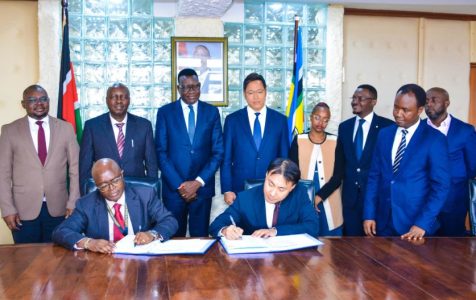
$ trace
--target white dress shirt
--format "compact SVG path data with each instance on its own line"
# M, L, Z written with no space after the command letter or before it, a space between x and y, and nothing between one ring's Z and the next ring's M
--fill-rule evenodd
M256 117L255 113L260 113L259 117L258 115L258 120L260 124L261 130L261 136L264 137L265 124L266 122L267 107L265 106L259 111L255 111L247 105L247 111L249 123L251 130L252 136L254 133L254 124Z
M436 129L442 133L446 136L447 136L448 132L451 122L451 115L449 114L447 114L447 116L441 123L439 127L433 124L429 118L427 120L427 124Z
M363 142L362 140L363 150L365 147L365 145L372 121L374 116L374 112L372 112L367 115L367 116L363 118L366 121L362 124L363 136ZM354 126L353 137L353 141L355 141L356 132L357 132L359 124L360 117L356 116Z
M115 125L119 123L124 123L122 130L125 138L126 134L126 132L128 115L126 114L125 118L120 122L116 120L110 115L110 118L116 142L117 143L118 136L119 132L119 130L118 126Z
M400 143L402 138L402 130L405 128L399 127L396 132L396 133L393 144L392 151L392 166L394 163L395 157ZM420 123L420 119L418 119L418 120L415 124L410 127L406 129L408 131L406 135L406 146L408 149L408 146L413 135L418 127Z
M274 211L276 204L274 204L270 203L265 200L265 205L266 221L268 228L272 228L273 227L272 224L273 219Z
M39 125L35 124L38 120L32 118L28 116L29 129L33 142L36 151L38 154L38 137ZM42 126L44 130L45 134L45 138L47 151L47 156L48 154L50 138L49 115L38 121L43 121Z
M106 203L110 210L113 214L114 216L115 211L113 207L115 203L121 204L120 211L124 219L125 223L128 227L128 231L127 235L134 235L134 232L131 220L130 215L128 216L127 223L126 224L125 205L125 193L123 192L120 198L119 198L117 202L106 200ZM107 216L108 214L109 235L109 240L113 242L114 236L114 227L115 225L113 219L109 213L108 211Z

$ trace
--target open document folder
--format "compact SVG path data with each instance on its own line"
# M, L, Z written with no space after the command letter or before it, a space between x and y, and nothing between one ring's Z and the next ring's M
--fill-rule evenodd
M172 239L165 242L161 242L158 240L145 245L140 245L134 246L134 235L128 235L116 243L116 247L113 253L122 254L147 255L158 255L181 254L203 254L212 246L215 241L214 239Z
M257 253L287 251L323 245L323 243L315 238L307 234L297 234L293 235L289 235L266 238L253 237L249 235L244 235L240 240L229 240L224 237L220 237L220 242L228 254Z

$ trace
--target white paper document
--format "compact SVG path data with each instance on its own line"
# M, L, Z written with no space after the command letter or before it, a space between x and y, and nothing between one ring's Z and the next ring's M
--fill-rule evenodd
M323 245L323 243L315 238L307 234L296 234L294 235L289 235L266 238L253 237L249 235L244 235L240 240L229 240L224 237L221 237L220 242L228 254L257 253L287 251Z
M147 255L156 255L179 254L203 254L212 246L215 241L214 239L172 239L165 242L161 242L158 240L145 245L134 245L134 235L128 235L116 243L116 247L113 253L124 254Z

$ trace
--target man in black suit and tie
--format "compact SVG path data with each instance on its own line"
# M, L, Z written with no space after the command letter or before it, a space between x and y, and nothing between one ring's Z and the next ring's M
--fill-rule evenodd
M356 116L345 121L340 124L338 130L338 136L335 157L334 175L329 182L322 187L320 191L322 195L331 193L340 186L342 181L342 193L343 215L344 220L343 229L344 236L363 236L363 200L365 193L367 182L368 173L371 165L372 156L379 130L394 123L389 119L379 116L372 111L377 102L377 90L372 86L367 84L363 84L358 86L351 98L352 111Z
M130 93L128 87L121 83L116 83L108 88L106 100L109 112L89 120L85 124L80 151L79 162L80 182L81 192L83 193L84 187L91 173L91 169L94 162L102 158L111 158L116 161L124 172L124 176L147 177L158 178L158 168L156 155L154 147L153 133L150 121L127 112L130 102Z

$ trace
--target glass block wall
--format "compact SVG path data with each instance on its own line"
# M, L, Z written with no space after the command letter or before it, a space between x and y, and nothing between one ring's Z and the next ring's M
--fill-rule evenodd
M105 100L106 91L108 86L115 82L125 83L129 87L131 94L131 102L129 110L133 113L155 122L157 108L170 101L171 97L171 52L170 37L174 35L174 20L170 18L158 18L153 16L153 0L69 0L70 36L71 55L74 66L83 120L87 120L107 111Z
M131 112L155 122L157 108L171 101L171 50L170 37L174 35L174 18L161 18L153 16L154 0L69 0L70 34L70 46L84 121L106 112L105 97L107 87L116 82L122 82L129 86L131 93ZM245 0L244 23L224 23L225 34L228 38L228 66L229 106L222 108L222 121L230 113L246 105L242 92L242 82L247 73L258 72L265 76L268 86L267 105L284 113L286 106L292 74L293 62L293 44L294 16L299 15L303 35L304 57L304 95L305 111L308 113L316 103L323 100L325 96L325 37L327 10L326 5L288 1Z
M303 48L304 82L303 81L305 113L309 114L315 104L325 99L325 41L327 6L323 4L300 3L295 1L273 1L245 0L244 23L224 23L225 34L228 38L228 60L229 106L223 109L224 116L246 105L242 91L242 83L247 74L256 71L265 77L268 87L267 105L281 112L285 113L289 89L292 77L293 61L294 26L294 15L299 16L302 30ZM306 117L306 128L308 128L308 121Z

